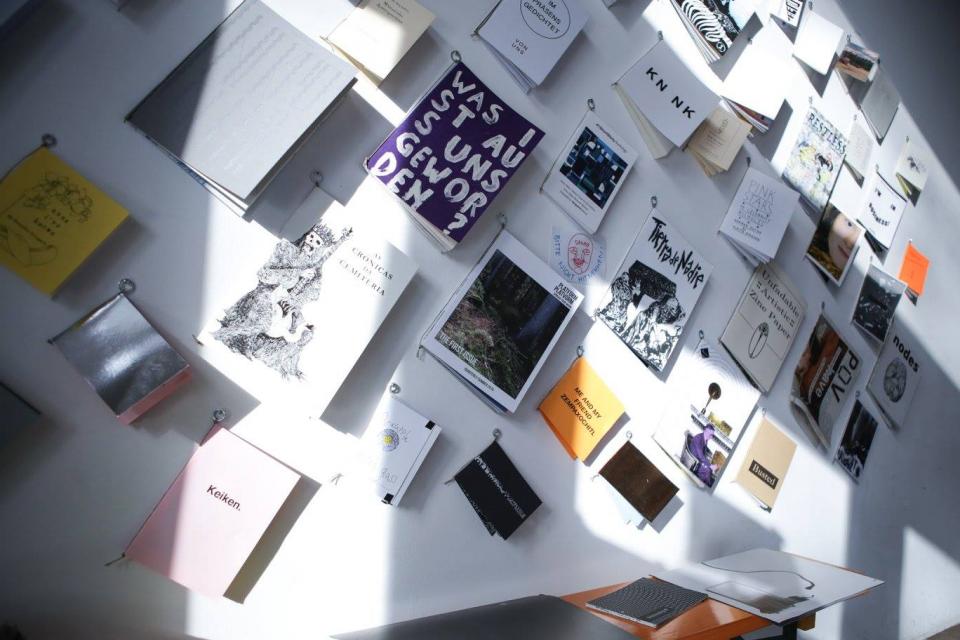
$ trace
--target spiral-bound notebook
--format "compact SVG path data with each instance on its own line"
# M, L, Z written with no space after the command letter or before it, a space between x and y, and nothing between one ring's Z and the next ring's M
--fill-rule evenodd
M632 583L621 589L586 603L586 607L653 627L659 627L707 598L705 594L651 578L643 578Z

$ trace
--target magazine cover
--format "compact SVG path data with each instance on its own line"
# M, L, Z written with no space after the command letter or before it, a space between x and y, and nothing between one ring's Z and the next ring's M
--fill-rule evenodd
M831 203L826 206L806 251L806 256L814 265L821 272L834 284L841 285L854 261L858 247L857 243L863 232L862 228L841 212Z
M820 315L794 373L791 401L798 413L802 423L816 436L814 443L820 442L824 448L829 448L834 424L860 374L862 361L837 332L825 316Z
M245 249L245 262L252 262L247 272L222 288L217 297L225 303L221 311L197 337L205 347L200 354L255 397L265 401L280 398L315 413L323 411L417 270L412 260L385 240L356 223L348 210L340 208L328 212L296 242L278 241L266 232L256 234Z
M665 367L678 341L683 329L709 278L713 268L683 237L674 227L654 211L641 229L596 313L596 317L610 328L643 362L659 371Z
M868 335L881 343L885 341L889 329L893 321L894 315L899 302L906 290L906 284L883 271L880 267L871 264L866 274L854 311L852 321Z
M823 212L840 172L847 145L846 137L816 109L811 107L805 118L798 137L783 173L784 180L801 194L803 201L816 212Z
M623 142L607 125L600 121L593 111L588 111L565 146L566 154L551 170L543 186L543 192L576 222L591 234L595 233L637 157L637 153Z
M865 466L867 459L878 425L878 420L865 406L858 397L855 403L834 459L848 474L854 480L858 482Z
M718 60L730 49L744 27L756 10L753 0L670 0L709 63Z
M502 232L445 307L424 340L423 347L453 372L479 391L499 408L511 412L516 409L544 361L582 301L582 296L510 234Z
M368 173L385 185L444 248L450 249L461 241L543 137L543 132L507 105L462 63L458 61L420 101L365 162Z
M922 355L906 334L894 327L880 352L867 386L867 390L890 421L899 428L905 424L914 397L919 387Z
M695 349L684 353L671 378L673 395L654 435L654 439L672 459L692 477L701 488L714 487L733 451L760 395L725 352L709 341L701 340Z

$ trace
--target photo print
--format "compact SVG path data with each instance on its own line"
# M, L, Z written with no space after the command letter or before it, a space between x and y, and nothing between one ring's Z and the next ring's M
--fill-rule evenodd
M861 402L857 399L847 424L839 447L834 460L857 482L863 471L878 425L878 421Z
M672 459L692 477L701 488L712 488L725 467L755 406L760 394L725 352L709 341L701 340L695 350L684 352L671 379L673 391L670 402L653 438Z
M669 223L655 215L651 215L641 230L597 312L596 317L605 324L647 365L659 371L665 367L677 343L691 311L699 299L713 268Z
M879 342L885 341L889 329L892 323L897 306L906 289L906 284L884 272L881 268L871 264L866 275L857 301L854 309L853 322L870 336Z
M426 335L423 347L498 410L514 411L546 357L582 301L582 296L510 234L503 232L457 290Z
M578 189L599 207L604 207L627 169L627 163L588 127L584 127L580 136L561 167L560 172Z
M857 243L864 230L844 214L832 204L828 204L820 219L806 252L806 256L833 284L841 285L854 260L858 248Z

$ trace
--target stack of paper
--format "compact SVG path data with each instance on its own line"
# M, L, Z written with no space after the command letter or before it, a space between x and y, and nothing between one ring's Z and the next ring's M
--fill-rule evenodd
M500 0L481 23L476 33L526 93L543 82L587 22L588 14L580 5L578 0Z
M771 261L775 258L785 232L799 199L797 192L783 184L780 180L767 176L753 167L749 167L721 225L720 231L753 266Z
M653 157L658 159L665 156L676 146L682 146L695 130L716 108L719 98L702 83L686 66L665 41L659 41L613 85L638 128Z

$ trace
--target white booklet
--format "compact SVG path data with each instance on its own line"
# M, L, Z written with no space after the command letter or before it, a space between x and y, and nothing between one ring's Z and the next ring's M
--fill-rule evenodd
M762 133L769 129L780 112L787 90L783 68L790 57L792 44L780 28L771 24L762 29L752 40L724 81L721 94L744 117Z
M542 191L576 222L591 234L596 232L612 202L637 158L637 153L591 110L583 118L564 147L559 161L554 164L543 185Z
M364 218L347 209L333 206L295 242L275 238L261 228L253 227L243 246L236 247L239 257L237 278L219 285L215 295L218 312L197 338L204 346L200 355L251 394L264 402L279 400L318 416L326 407L416 272L415 262L362 222Z
M578 0L500 0L478 28L477 33L481 39L492 51L524 90L529 92L532 88L541 84L588 21L588 14L580 5Z
M853 174L857 182L862 185L869 168L874 146L874 142L872 137L863 126L858 123L854 117L848 138L844 162Z
M773 261L756 268L720 339L721 344L726 348L753 382L765 393L770 391L791 349L806 313L806 302L786 274Z
M918 344L894 323L881 350L867 385L867 390L887 417L896 427L901 428L905 425L913 399L919 386L923 356Z
M381 82L393 69L433 22L435 16L415 0L363 0L327 38L328 42L342 53L376 83Z
M719 229L747 259L753 266L774 260L791 217L799 202L799 194L778 179L770 177L754 168L749 167Z
M679 341L680 336L711 275L713 267L659 212L654 211L648 218L627 254L596 313L597 319L607 325L646 365L660 371L664 369Z
M362 464L378 495L385 504L398 505L414 477L440 433L440 427L402 402L389 392L382 397L360 442Z
M878 245L884 251L888 250L891 246L902 217L906 204L905 198L876 171L868 188L864 191L861 209L857 220L866 230L866 237L872 246Z
M812 11L808 11L799 29L794 45L793 55L821 75L826 75L830 70L831 65L843 38L844 32L842 28Z
M635 109L663 136L675 146L682 146L694 131L715 109L720 98L703 84L687 67L665 41L659 41L615 83L615 88L629 109Z
M516 410L547 357L582 301L583 296L509 233L503 231L454 294L426 334L422 346L496 410L511 413Z

